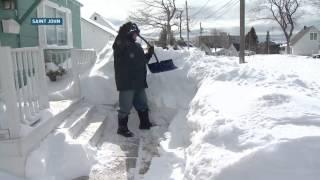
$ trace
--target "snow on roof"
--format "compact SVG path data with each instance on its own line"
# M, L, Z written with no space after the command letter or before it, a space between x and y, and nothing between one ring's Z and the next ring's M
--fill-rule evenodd
M89 19L82 17L81 19L90 23L109 33L113 35L114 36L116 36L118 33L112 29L111 29L96 22L90 19Z
M95 12L91 15L90 19L93 20L94 16L98 16L99 17L109 26L111 26L109 27L115 31L117 31L118 27L114 25L114 24L109 21L111 20L109 20L98 13L96 12Z
M314 26L307 27L305 26L302 30L295 35L291 40L291 45L293 45L299 41L302 37L312 29L316 29L317 30Z

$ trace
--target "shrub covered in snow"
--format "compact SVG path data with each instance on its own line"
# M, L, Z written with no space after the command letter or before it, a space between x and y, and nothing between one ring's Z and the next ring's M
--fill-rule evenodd
M61 76L65 74L66 72L66 70L60 65L56 65L56 64L52 62L48 62L47 64L46 62L46 74L50 79L51 81L55 81L57 80L57 76Z

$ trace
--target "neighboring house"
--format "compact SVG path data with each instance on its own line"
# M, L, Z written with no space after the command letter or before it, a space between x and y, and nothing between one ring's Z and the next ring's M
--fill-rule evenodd
M117 27L113 24L106 18L99 14L100 13L95 12L95 13L92 14L94 15L91 15L90 19L108 28L109 29L113 30L114 31L118 31L118 27Z
M291 47L291 53L295 55L306 55L308 56L317 53L319 53L320 45L320 31L316 28L313 26L311 26L309 27L306 26L292 38L290 43Z
M44 49L45 61L49 61L62 62L66 60L67 56L55 56L55 54L68 51L73 48L82 48L81 40L80 9L83 6L76 0L0 0L0 21L2 22L2 26L0 26L0 41L3 46L9 46L13 48L32 47L40 47ZM37 26L31 24L31 18L38 18L44 17L49 18L63 18L63 25L41 25Z
M218 35L207 35L199 36L199 41L201 44L205 44L207 46L211 48L221 48L228 49L232 44L239 52L240 42L240 36L235 36L229 35L225 33L222 33Z
M85 49L92 49L92 48L99 53L106 45L108 41L113 41L117 34L118 33L114 30L100 24L90 19L82 18L81 19L81 27L82 33L81 31L82 47Z
M199 41L200 45L203 44L204 44L210 48L228 48L229 46L229 39L228 34L224 33L220 33L222 34L214 35L204 35L199 37Z

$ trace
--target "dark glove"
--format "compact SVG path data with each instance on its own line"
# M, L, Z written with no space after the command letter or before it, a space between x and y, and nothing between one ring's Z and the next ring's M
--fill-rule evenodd
M154 53L154 47L152 45L150 48L149 46L148 53L149 55L153 55Z

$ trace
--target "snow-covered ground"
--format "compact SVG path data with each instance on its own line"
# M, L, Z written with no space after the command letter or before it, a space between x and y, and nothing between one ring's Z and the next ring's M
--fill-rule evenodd
M320 160L317 156L320 146L316 143L320 136L320 101L319 97L320 77L318 70L320 66L320 62L307 57L276 55L258 55L247 57L248 64L239 65L237 57L214 57L206 56L201 52L194 49L190 51L183 50L179 51L155 49L162 60L172 58L179 67L177 70L159 74L148 74L149 89L147 90L151 112L151 117L159 126L152 130L152 136L159 141L160 146L155 154L159 154L159 157L153 157L150 169L142 178L149 180L188 179L309 179L316 179L320 174L317 170ZM89 81L92 87L85 96L95 103L108 104L117 104L117 93L114 88L113 64L112 59L100 61L99 70L91 73L92 77ZM168 127L168 132L163 133L165 127ZM139 155L149 158L145 153Z
M248 57L249 64L238 65L238 58L226 57L207 57L196 51L190 53L181 51L179 61L184 61L183 66L185 78L197 85L197 90L192 93L184 86L179 84L184 80L177 78L180 72L172 72L169 79L164 77L165 84L173 85L171 91L166 92L177 98L181 97L185 94L192 99L187 110L183 110L178 106L176 115L170 125L164 139L160 141L160 157L153 158L150 170L146 173L145 178L154 180L161 179L165 180L172 179L203 179L226 180L288 179L292 180L299 179L317 179L320 175L318 168L320 161L318 154L320 147L320 102L319 94L320 81L320 62L306 57L273 55L267 56L259 55ZM151 86L149 91L153 92L153 88L159 88L161 93L162 86L155 87ZM148 81L154 81L153 75Z
M195 49L175 51L171 50L162 50L157 47L156 51L160 59L167 59L172 58L179 69L173 71L157 74L148 74L149 87L147 91L151 115L151 120L159 124L147 134L136 132L141 139L142 148L139 149L138 167L139 178L149 180L209 180L270 180L297 179L316 180L320 175L318 168L320 164L320 140L320 62L311 58L296 56L274 55L258 55L247 57L248 63L239 65L237 57L221 57L207 56ZM113 162L110 155L116 153L106 147L113 147L114 137L108 133L115 133L116 111L118 94L115 88L112 52L110 43L108 44L94 67L81 81L81 92L88 104L79 107L81 112L93 105L98 106L97 116L104 116L108 113L107 123L114 124L105 129L107 136L101 139L108 142L99 148L92 147L79 139L74 140L66 129L65 123L46 139L39 148L32 153L27 162L28 166L27 173L31 180L37 179L56 179L63 180L87 175L97 170L114 166L121 161ZM0 179L17 180L4 174L0 174ZM131 121L136 120L136 114L132 114ZM135 124L129 124L131 129L136 128ZM80 114L73 119L81 119ZM112 111L103 109L108 106Z

